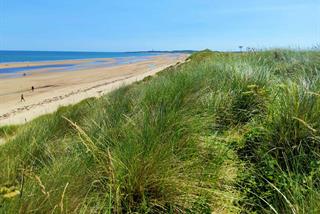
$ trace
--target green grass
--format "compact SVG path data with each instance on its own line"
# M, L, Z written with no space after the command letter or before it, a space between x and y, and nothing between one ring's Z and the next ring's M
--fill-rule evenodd
M0 127L0 138L6 138L10 137L15 134L15 133L18 129L19 126L13 125L9 125L11 126L4 126Z
M320 116L320 52L273 50L254 53L215 53L207 50L192 55L186 63L173 66L140 82L121 88L99 99L89 99L75 105L61 108L55 113L42 116L22 126L0 128L0 137L6 137L8 142L0 147L0 213L148 213L320 213L320 169Z

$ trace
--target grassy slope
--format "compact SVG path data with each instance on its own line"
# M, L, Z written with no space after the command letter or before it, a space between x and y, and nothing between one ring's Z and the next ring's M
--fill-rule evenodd
M232 213L246 212L315 213L320 211L319 165L320 161L319 141L320 119L320 64L318 52L271 51L246 54L225 54L206 51L192 55L189 62L167 69L156 76L118 90L100 99L88 99L76 105L62 108L53 114L43 116L23 126L0 128L0 136L8 136L8 143L0 148L0 212L35 212L118 213L136 212L143 213Z

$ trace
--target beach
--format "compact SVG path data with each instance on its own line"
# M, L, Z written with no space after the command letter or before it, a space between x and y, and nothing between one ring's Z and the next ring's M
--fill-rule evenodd
M140 61L133 60L128 63L122 63L116 64L113 59L104 58L104 59L63 60L54 62L10 63L1 64L0 68L16 68L24 66L44 66L42 69L29 70L24 73L19 73L13 78L8 78L3 74L0 75L0 125L4 125L21 124L30 121L38 116L56 111L59 107L77 103L87 98L94 97L98 97L120 87L143 79L179 62L183 62L188 56L187 54L164 54L166 55L152 56ZM46 65L58 65L92 63L98 61L103 63L98 66L79 66L72 70L61 70L57 71L49 67L45 69ZM21 100L22 93L24 100ZM34 90L30 90L33 85Z

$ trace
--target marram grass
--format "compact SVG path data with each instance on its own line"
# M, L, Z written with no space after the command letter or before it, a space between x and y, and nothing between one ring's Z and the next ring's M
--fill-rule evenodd
M0 136L8 142L0 147L0 213L320 213L320 153L319 149L320 137L320 56L319 52L274 50L252 53L217 53L207 50L191 55L186 63L176 65L142 81L119 89L99 99L88 99L76 105L61 108L55 113L42 116L22 126L0 128Z

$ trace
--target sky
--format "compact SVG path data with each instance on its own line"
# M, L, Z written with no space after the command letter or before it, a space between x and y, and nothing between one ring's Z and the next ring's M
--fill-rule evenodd
M207 48L214 50L237 50L239 46L261 48L289 47L294 48L307 48L320 44L320 0L0 0L0 50L50 50L73 51L130 51L153 50L179 50L186 49L199 50Z

